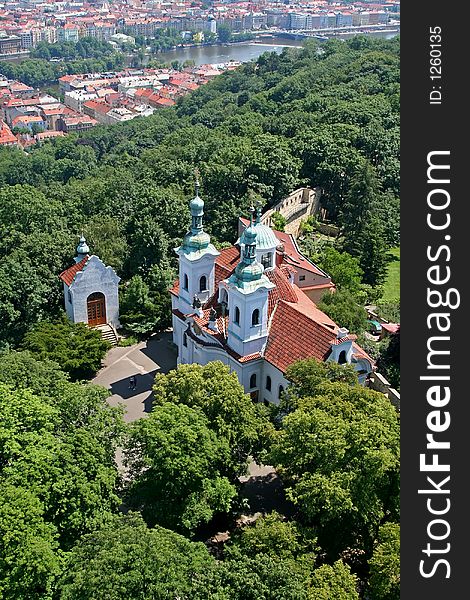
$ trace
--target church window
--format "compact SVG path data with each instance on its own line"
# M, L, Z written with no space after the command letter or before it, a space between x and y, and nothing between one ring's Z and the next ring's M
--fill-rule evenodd
M282 385L280 385L278 391L278 398L281 399L281 397L284 391L284 389Z
M252 316L252 326L254 326L259 325L260 319L260 312L258 308L257 308L253 311Z
M235 312L234 323L238 325L240 324L240 310L238 306L236 307L235 308Z
M271 391L271 384L272 386L271 378L272 377L268 376L266 378L266 389L267 391Z
M188 275L186 274L184 274L183 283L183 288L184 290L188 290L188 286L189 284L188 279Z
M271 267L272 265L272 254L270 253L265 253L267 254L263 254L261 258L261 262L264 268L266 269Z
M70 290L68 290L68 301L71 305L72 303L72 295Z
M257 383L257 379L256 374L252 374L250 378L250 389L252 389L256 387Z
M344 364L347 362L346 351L343 350L339 355L338 362L340 364Z
M205 275L204 275L202 276L201 276L199 284L199 291L202 292L206 291L207 289L207 279Z
M183 333L183 346L186 347L187 347L187 334L185 333Z

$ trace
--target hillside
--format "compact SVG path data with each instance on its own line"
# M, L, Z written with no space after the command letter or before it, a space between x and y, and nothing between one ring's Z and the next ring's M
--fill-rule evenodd
M56 275L71 262L78 234L83 230L94 252L117 269L125 281L138 274L154 295L162 290L174 265L173 250L188 226L187 198L191 195L195 166L200 169L209 231L220 242L234 240L237 216L246 212L251 192L268 207L300 185L322 186L324 192L323 203L331 220L343 227L349 252L361 258L361 238L367 236L368 215L375 217L374 229L389 246L395 245L398 232L399 137L399 40L376 40L357 37L346 43L331 41L323 45L321 53L315 43L308 44L303 50L285 49L281 55L267 54L231 73L227 73L181 101L176 108L161 110L157 115L118 126L97 128L79 137L70 136L52 141L25 153L10 148L0 150L0 232L3 244L0 250L0 343L18 344L27 330L38 320L55 316L61 307L61 292ZM353 188L355 181L364 182L363 172L367 171L368 189Z

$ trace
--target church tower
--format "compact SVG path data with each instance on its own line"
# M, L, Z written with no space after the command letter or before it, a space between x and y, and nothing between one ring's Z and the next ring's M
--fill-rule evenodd
M253 208L250 223L244 233L244 241L242 257L234 272L227 281L229 318L227 343L238 354L245 356L261 351L267 339L268 329L268 299L269 291L275 287L264 273L264 267L257 259L256 245L257 239L257 233L253 218Z
M220 254L210 242L210 237L203 229L204 202L199 195L199 185L198 176L196 173L195 196L190 202L191 220L191 229L184 237L182 245L174 250L179 256L179 291L177 303L177 307L184 315L194 312L193 305L196 298L196 303L203 304L214 294L215 280L215 259Z

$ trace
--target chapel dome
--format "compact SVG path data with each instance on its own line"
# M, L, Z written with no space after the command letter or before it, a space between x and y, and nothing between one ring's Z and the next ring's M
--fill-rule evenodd
M273 250L279 245L279 241L276 237L273 230L268 226L261 223L255 223L254 226L256 233L256 246L257 250ZM240 238L238 243L241 245L245 245L247 242L246 235L248 227L247 229L245 229Z
M192 215L195 216L202 216L203 214L204 207L204 203L202 199L197 195L191 200L190 205L190 210Z

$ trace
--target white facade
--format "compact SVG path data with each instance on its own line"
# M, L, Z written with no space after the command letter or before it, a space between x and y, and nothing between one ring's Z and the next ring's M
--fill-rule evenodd
M119 304L118 287L120 279L111 266L107 266L95 255L87 256L79 254L76 259L76 263L80 265L80 270L76 271L76 266L72 267L61 274L63 285L65 310L68 317L74 323L81 322L95 324L90 322L90 301L97 297L101 298L100 314L102 318L102 322L110 324L116 328L120 327L119 316Z
M359 381L363 383L372 369L371 361L354 342L357 336L350 336L348 331L337 327L294 283L292 273L276 267L276 247L279 242L270 228L260 224L260 216L246 228L239 240L241 253L234 248L223 250L224 256L215 249L203 227L203 204L196 187L196 196L191 202L192 227L176 251L179 257L179 282L172 291L172 307L173 341L178 349L178 364L206 364L212 361L220 361L236 374L245 391L255 400L278 404L289 383L282 372L295 360L314 356L321 360L333 361L343 364L353 364L358 372ZM265 258L272 253L273 260L267 264ZM287 340L289 352L286 361L285 344ZM218 270L216 279L216 263L222 271ZM279 249L279 256L285 256Z
M219 345L207 346L197 342L191 332L194 332L194 319L190 316L184 322L173 314L173 341L178 347L178 353L177 364L189 364L196 363L204 366L213 361L219 361L228 366L232 372L236 373L239 381L244 388L245 392L250 394L260 402L264 401L272 403L279 404L281 393L287 389L288 382L281 371L262 358L243 364L227 353L226 349ZM204 336L208 344L214 343L208 336ZM201 334L197 330L198 337L201 338Z

